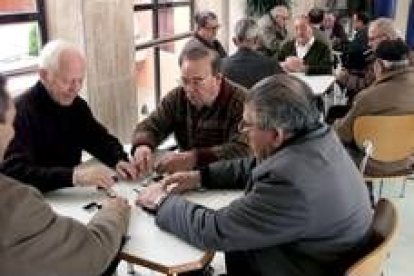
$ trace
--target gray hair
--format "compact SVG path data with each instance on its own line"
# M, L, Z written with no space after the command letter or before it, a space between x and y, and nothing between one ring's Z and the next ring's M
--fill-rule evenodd
M257 23L253 18L247 17L248 18L243 18L237 21L235 27L235 37L241 42L257 39L259 30Z
M370 23L369 26L369 30L376 29L379 35L381 35L385 36L389 39L395 40L394 39L402 38L400 33L399 32L396 28L392 20L388 18L378 18Z
M61 40L54 40L47 43L43 48L39 56L38 61L38 65L40 69L46 69L54 71L58 70L60 61L61 54L66 51L75 51L79 53L83 57L82 53L77 46L69 42Z
M216 52L211 50L204 46L199 43L188 43L184 48L180 54L179 59L179 66L181 67L184 60L189 60L193 61L202 59L208 57L210 58L211 62L211 66L213 75L215 75L219 73L220 65L220 57Z
M195 14L195 22L198 28L203 27L204 27L207 25L207 21L210 20L217 20L217 15L211 11L200 11Z
M280 128L293 135L309 131L320 125L320 113L317 107L315 98L310 87L305 83L296 77L286 74L277 74L262 80L253 87L247 97L246 104L252 104L256 112L259 127L263 129L276 129Z

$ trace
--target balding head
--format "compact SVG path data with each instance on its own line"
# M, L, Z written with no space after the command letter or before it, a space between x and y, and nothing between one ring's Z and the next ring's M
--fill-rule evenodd
M300 16L296 18L295 18L294 22L295 34L295 38L297 42L301 45L304 45L309 42L313 35L313 32L308 20L305 16Z

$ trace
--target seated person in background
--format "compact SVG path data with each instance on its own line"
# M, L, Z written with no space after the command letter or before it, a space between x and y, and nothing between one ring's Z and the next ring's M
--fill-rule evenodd
M139 174L146 174L154 168L154 149L173 132L181 152L167 152L157 159L156 168L157 172L172 172L191 169L198 166L222 159L230 159L248 155L249 151L245 136L238 132L237 126L242 117L243 105L246 94L245 89L230 82L219 74L220 58L212 51L202 46L196 45L187 45L180 54L179 63L181 70L181 85L175 88L166 95L156 109L148 118L138 124L134 132L132 140L132 150Z
M353 20L354 36L351 42L351 44L356 44L364 51L368 49L368 27L370 19L368 15L364 12L357 12L353 14Z
M324 17L322 24L321 29L326 35L329 40L331 41L333 51L337 51L342 52L346 46L348 42L348 38L343 26L340 23L337 19L334 13L335 12L325 12Z
M128 157L118 139L113 136L94 118L90 109L85 101L78 96L85 75L85 59L79 50L72 44L58 40L47 43L40 54L39 71L40 80L25 93L16 99L16 118L14 124L16 134L5 153L5 160L1 167L1 172L9 176L36 187L43 192L74 185L92 185L104 187L110 187L114 182L108 169L97 167L90 167L86 168L78 166L81 161L81 151L85 150L108 166L114 168L119 175L124 178L134 178L136 174L135 167L128 161Z
M325 13L326 12L322 9L317 7L313 7L308 13L307 17L309 21L309 23L312 29L314 37L318 40L323 42L331 48L332 48L332 44L329 38L326 33L322 31L322 27L324 19Z
M188 41L186 45L193 44L198 44L208 48L216 52L222 58L227 56L227 54L221 43L217 39L217 31L220 26L217 19L217 15L210 11L202 11L196 13L195 18L196 29L194 33L193 38Z
M303 72L307 74L332 74L332 55L328 46L323 42L315 38L311 27L306 17L302 16L294 19L295 34L295 38L286 42L283 44L278 58L283 69L287 72Z
M260 45L257 50L262 53L266 56L273 58L277 58L281 46L283 41L287 38L288 34L286 26L289 19L290 15L289 11L287 7L283 5L277 5L270 11L266 13L258 20L259 30Z
M221 71L224 77L226 77L231 80L248 88L252 87L258 81L266 77L282 71L277 61L274 60L255 52L258 45L258 26L253 18L244 18L236 21L235 32L235 36L233 39L234 44L238 47L238 51L234 54L221 60Z
M342 59L343 67L336 77L336 81L341 88L345 90L348 100L347 105L343 106L333 106L328 113L328 119L331 123L335 119L344 117L352 105L355 97L360 91L370 86L375 80L374 67L375 55L373 54L381 41L388 40L395 40L401 38L392 20L388 18L379 18L369 23L368 33L369 41L368 45L370 49L368 51L365 46L359 43L350 43L343 54ZM412 56L410 58L410 65L414 64Z
M296 77L284 74L267 77L252 88L246 102L240 129L247 134L254 157L218 162L203 168L199 171L181 172L168 176L164 180L145 189L137 198L137 204L156 211L156 222L161 228L174 234L200 248L225 251L227 275L298 275L342 275L347 264L345 260L356 253L368 234L372 217L367 194L361 175L333 131L319 121L320 114L316 106L311 89ZM216 211L192 203L166 191L184 191L200 187L224 189L245 188L245 196Z
M70 218L59 216L53 212L49 205L45 203L40 192L33 188L0 174L0 275L98 275L104 273L111 262L116 256L121 244L121 239L127 228L130 214L130 209L125 199L117 198L107 200L96 214L86 226ZM0 159L2 159L4 151L14 134L13 121L15 114L15 107L5 90L4 78L0 75ZM103 275L110 275L109 271Z
M394 40L383 40L377 47L375 52L376 58L374 69L376 77L376 81L368 88L362 91L357 95L353 104L350 110L344 118L336 121L334 125L340 138L349 148L351 154L358 162L362 155L356 147L354 141L353 125L357 117L365 115L393 115L410 114L414 113L414 69L410 67L408 58L409 50L405 42L400 39ZM369 160L366 167L366 172L373 175L378 174L387 174L395 172L410 170L412 169L412 159L390 164Z

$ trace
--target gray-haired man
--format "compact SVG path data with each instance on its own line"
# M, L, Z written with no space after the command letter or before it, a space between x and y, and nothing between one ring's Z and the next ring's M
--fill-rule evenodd
M282 71L277 61L256 52L259 40L258 35L259 29L257 24L253 18L242 18L236 22L233 40L234 43L238 48L237 52L229 57L225 58L221 61L222 64L221 71L223 75L233 81L242 85L247 88L252 87L255 83L264 78Z
M138 197L137 204L156 211L156 222L160 227L201 248L225 251L227 275L298 275L341 275L345 265L344 260L352 254L366 238L371 221L371 213L367 193L361 175L332 130L319 122L319 113L315 105L311 89L298 79L289 75L279 74L261 81L253 87L246 101L242 121L238 129L246 134L255 157L215 163L198 171L176 173L168 177L161 183L152 185ZM181 191L197 188L198 184L207 188L245 188L245 196L216 211L190 203L179 196L168 194L170 190Z

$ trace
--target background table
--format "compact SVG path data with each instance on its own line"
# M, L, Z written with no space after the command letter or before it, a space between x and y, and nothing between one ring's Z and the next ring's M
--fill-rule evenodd
M133 204L137 194L133 189L142 189L142 186L136 183L121 183L115 185L114 189L119 195L127 198L132 206L130 223L127 234L128 238L120 253L120 258L134 264L138 264L163 273L169 274L173 274L200 269L210 262L214 255L214 252L208 252L195 248L171 234L163 231L155 225L154 217ZM105 195L92 187L73 187L50 192L45 195L47 201L57 213L74 218L86 224L91 219L95 212L86 211L82 208L87 204L94 201L100 203L105 199ZM205 191L191 192L184 195L189 200L206 206L210 208L217 209L227 205L228 203L242 195L241 191L217 191Z

